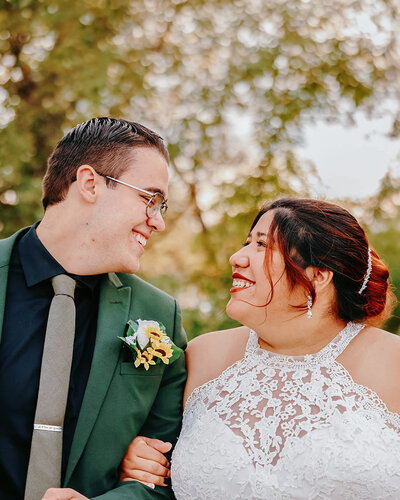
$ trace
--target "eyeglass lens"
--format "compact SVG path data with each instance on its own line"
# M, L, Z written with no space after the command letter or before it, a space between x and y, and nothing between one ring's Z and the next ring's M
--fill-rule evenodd
M147 206L147 213L149 217L153 217L154 216L160 211L161 215L164 215L167 209L167 206L165 202L164 198L161 193L155 193L151 198Z

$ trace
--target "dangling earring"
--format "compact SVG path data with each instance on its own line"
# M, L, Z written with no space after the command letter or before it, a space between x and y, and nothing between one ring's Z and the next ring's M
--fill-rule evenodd
M311 319L312 317L312 307L313 303L311 295L307 295L308 302L307 303L307 315L308 319Z

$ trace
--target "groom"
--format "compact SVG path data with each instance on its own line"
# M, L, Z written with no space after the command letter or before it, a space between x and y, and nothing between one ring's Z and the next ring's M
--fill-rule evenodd
M163 141L157 134L137 123L115 118L96 118L75 127L58 144L49 159L43 186L44 217L41 221L0 242L0 499L5 500L23 500L30 462L41 453L30 453L37 406L48 315L54 294L51 278L64 273L74 279L75 329L70 375L61 373L61 380L69 377L68 395L62 431L61 464L61 484L48 484L40 495L51 500L94 498L100 500L174 498L170 488L156 487L152 489L138 482L119 482L119 465L132 439L139 434L175 444L181 423L182 394L186 376L184 355L170 365L162 363L146 368L134 365L131 352L122 346L119 336L124 336L127 320L154 320L163 324L169 337L179 347L184 348L186 339L181 326L180 308L174 299L135 276L147 241L153 234L165 230L163 214L166 209L169 157ZM42 426L43 435L53 437L56 426ZM47 470L45 452L42 467ZM40 481L39 473L32 478ZM50 393L50 407L54 399Z

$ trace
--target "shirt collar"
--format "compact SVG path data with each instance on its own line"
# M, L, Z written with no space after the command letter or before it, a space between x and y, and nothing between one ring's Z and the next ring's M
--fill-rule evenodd
M67 274L73 278L79 283L87 287L93 292L98 284L103 275L80 276L68 273L64 269L48 251L38 238L36 231L39 221L29 229L29 231L19 240L17 249L28 288L48 279L60 274Z

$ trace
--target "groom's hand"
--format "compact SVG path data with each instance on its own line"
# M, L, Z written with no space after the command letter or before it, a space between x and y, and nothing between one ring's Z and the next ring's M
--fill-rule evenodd
M72 489L66 488L49 488L45 493L42 500L89 500L88 498L82 495L78 492Z

